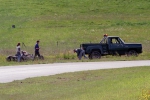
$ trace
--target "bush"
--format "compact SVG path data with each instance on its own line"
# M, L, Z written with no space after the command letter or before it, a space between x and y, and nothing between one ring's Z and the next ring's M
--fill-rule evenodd
M63 58L66 59L75 59L75 55L73 54L68 53L64 53Z

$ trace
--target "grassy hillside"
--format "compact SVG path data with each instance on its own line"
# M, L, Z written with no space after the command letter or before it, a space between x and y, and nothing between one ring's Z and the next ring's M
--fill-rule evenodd
M146 56L150 49L150 41L149 37L150 25L150 1L148 0L93 0L42 0L44 1L38 0L0 0L0 44L1 50L0 48L0 53L6 55L10 54L14 54L16 45L19 42L26 44L26 49L22 44L22 49L24 49L32 53L33 53L33 47L37 39L41 40L40 47L41 45L41 50L44 55L50 55L56 52L56 53L71 50L78 47L80 43L87 42L99 42L105 32L110 35L116 35L120 37L127 42L139 42L143 44L143 48ZM15 28L12 28L12 24L16 26Z

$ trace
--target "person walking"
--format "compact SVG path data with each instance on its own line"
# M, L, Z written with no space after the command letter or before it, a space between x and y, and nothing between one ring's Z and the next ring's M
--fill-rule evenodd
M39 49L39 43L40 41L38 39L37 41L34 48L35 50L35 54L33 60L34 60L37 55L39 58L41 58L41 56L39 52L40 47Z
M19 62L21 61L21 50L20 43L18 43L16 49L16 54L18 63Z
M87 59L88 57L85 56L85 52L86 51L80 48L76 49L74 49L74 53L77 53L77 56L80 61L82 58L83 55L84 57L85 58Z

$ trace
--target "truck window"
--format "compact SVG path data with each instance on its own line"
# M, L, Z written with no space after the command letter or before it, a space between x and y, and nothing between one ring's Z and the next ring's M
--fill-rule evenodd
M112 38L110 41L110 43L115 44L120 44L120 40L117 38Z

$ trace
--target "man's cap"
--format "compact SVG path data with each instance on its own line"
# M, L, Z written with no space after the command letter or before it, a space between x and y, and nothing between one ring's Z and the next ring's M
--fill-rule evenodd
M108 34L104 34L104 36L108 36Z
M78 50L76 49L72 50L75 52Z

